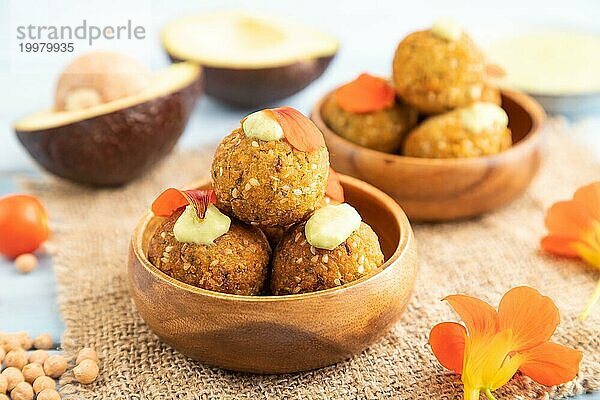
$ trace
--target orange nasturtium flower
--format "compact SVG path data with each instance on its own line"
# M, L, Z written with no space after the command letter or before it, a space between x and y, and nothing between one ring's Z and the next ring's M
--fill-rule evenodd
M549 341L559 323L559 312L551 299L540 294L537 290L524 286L511 289L503 297L497 311L484 301L465 295L450 295L445 298L464 321L464 325L453 322L444 322L437 325L431 330L429 341L434 354L444 367L462 375L465 400L477 400L482 391L490 400L495 398L491 392L507 383L518 370L540 384L551 386L561 384L574 379L577 374L582 356L581 352Z
M553 205L548 211L545 220L545 225L550 233L541 240L541 246L545 251L562 256L580 258L594 267L600 269L600 182L596 182L578 189L571 200L558 202ZM580 317L584 319L600 297L600 280L587 305Z

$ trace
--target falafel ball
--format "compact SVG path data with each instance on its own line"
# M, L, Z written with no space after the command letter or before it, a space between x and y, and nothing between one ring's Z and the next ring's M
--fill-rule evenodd
M358 279L370 273L383 264L384 258L377 236L370 226L359 219L355 229L339 244L334 246L330 249L320 248L311 244L311 236L307 237L306 226L312 222L308 221L298 224L287 231L274 252L271 280L271 290L274 295L282 295L312 292L337 287ZM334 235L338 233L326 228L323 230ZM327 206L323 209L330 207L349 206L346 204L335 206Z
M457 107L465 106L481 99L487 77L485 60L483 54L469 36L459 27L446 21L439 21L430 30L418 31L410 34L399 43L393 61L393 80L398 96L422 112L430 114L446 112Z
M408 134L404 147L404 155L416 157L437 158L460 158L484 156L498 153L510 147L512 143L511 131L508 127L508 116L501 108L491 103L475 103L470 106L457 109L448 113L430 117Z
M257 295L262 293L266 281L271 250L267 240L263 233L257 228L232 220L228 231L209 244L182 243L175 238L174 227L179 218L185 211L178 211L163 221L152 236L149 246L148 256L151 263L166 274L182 282L201 288L218 292L241 295Z
M268 240L272 248L275 248L282 238L284 234L289 227L282 227L276 226L274 227L261 227L262 232L264 233Z
M416 110L406 105L397 102L391 107L372 112L362 113L354 113L346 111L340 106L334 94L325 101L322 110L324 121L334 132L352 142L361 146L384 152L393 153L399 151L403 139L406 132L415 126L417 118Z
M303 219L318 207L324 197L329 171L329 155L325 144L309 151L301 151L291 144L281 125L264 110L252 114L242 121L244 127L236 129L222 140L216 151L212 166L213 187L217 196L217 206L226 213L232 214L244 222L263 227L285 227ZM303 116L302 124L310 122L322 140L322 135L310 120ZM281 132L273 137L269 136L271 132Z

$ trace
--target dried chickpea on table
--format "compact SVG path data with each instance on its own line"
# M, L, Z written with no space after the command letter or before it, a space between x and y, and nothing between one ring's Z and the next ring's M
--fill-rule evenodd
M73 366L62 354L52 354L47 351L54 349L54 342L51 334L45 333L33 338L26 332L18 332L12 333L0 332L0 400L43 400L56 400L61 398L57 388L57 380L71 368L76 381L85 384L92 383L97 378L99 371L97 354L93 349L85 348L79 352ZM13 260L17 271L24 274L32 273L39 262L33 252L37 251L49 237L48 218L44 207L38 199L29 195L13 194L0 197L0 255Z
M53 344L52 337L48 334L42 334L32 339L28 333L24 332L10 333L0 332L0 400L34 400L56 400L61 398L57 388L57 382L67 370L72 370L76 380L83 384L89 384L95 381L99 373L99 359L96 351L90 348L84 348L79 351L73 364L62 354L49 354L48 350L52 350Z

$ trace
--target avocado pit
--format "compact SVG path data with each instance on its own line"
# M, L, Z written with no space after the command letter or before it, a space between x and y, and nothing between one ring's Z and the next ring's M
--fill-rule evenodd
M56 175L75 182L100 186L120 185L130 181L146 171L159 160L169 153L182 133L198 97L202 91L202 73L199 66L189 63L181 63L153 73L137 62L125 56L101 52L84 55L65 68L57 83L54 108L28 115L15 122L14 127L19 140L30 154L43 168Z
M152 74L147 68L136 60L126 55L110 52L92 52L78 57L63 70L57 82L55 94L55 110L60 111L69 111L92 107L101 103L105 103L142 92L146 88L151 84Z

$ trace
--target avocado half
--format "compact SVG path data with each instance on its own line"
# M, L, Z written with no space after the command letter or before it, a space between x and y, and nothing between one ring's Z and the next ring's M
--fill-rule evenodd
M81 110L71 111L59 111L49 110L35 113L18 120L14 126L18 139L37 162L51 173L76 182L100 186L109 186L123 184L137 177L170 152L183 132L195 104L202 91L202 72L200 67L191 63L182 63L172 65L154 74L148 88L139 93Z
M168 24L162 31L162 43L171 60L175 62L188 60L200 64L204 70L206 82L206 94L228 104L244 107L255 107L267 105L295 94L307 86L324 72L339 49L339 42L335 37L297 24L271 17L249 15L244 13L227 11L211 13L181 18Z

